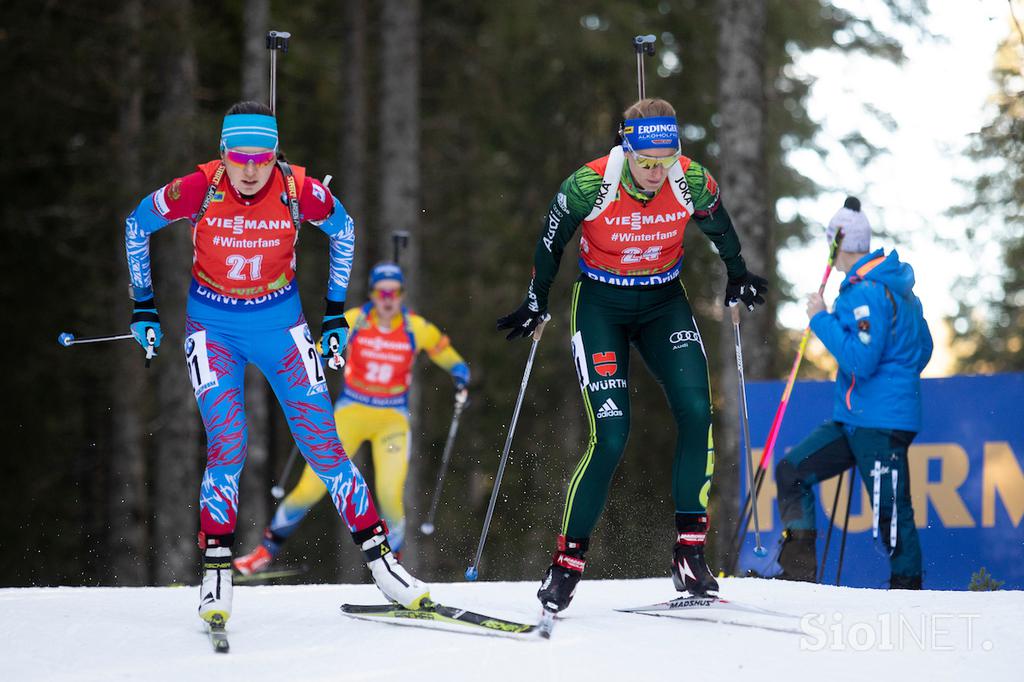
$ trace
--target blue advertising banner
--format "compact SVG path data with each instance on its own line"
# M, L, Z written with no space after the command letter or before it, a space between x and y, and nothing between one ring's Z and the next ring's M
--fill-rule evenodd
M1006 581L1002 589L1024 589L1024 374L984 375L922 380L923 427L909 450L912 501L924 559L924 585L926 589L967 590L972 573L984 566L995 579ZM858 587L887 587L889 576L888 554L879 542L872 539L872 511L869 493L858 475L851 506L840 584ZM831 417L835 384L815 381L795 384L772 459L796 445L816 427ZM759 500L763 544L770 550L767 558L754 557L751 531L740 556L741 575L748 568L767 576L779 571L775 558L781 530L777 505L773 462L769 463ZM748 397L753 458L756 468L785 382L749 382ZM842 525L845 516L849 471L844 479L835 520L835 528L822 582L835 583ZM821 559L838 477L818 485L818 552Z

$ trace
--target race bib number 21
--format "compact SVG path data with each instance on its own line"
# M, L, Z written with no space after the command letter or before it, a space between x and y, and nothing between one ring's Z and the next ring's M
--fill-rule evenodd
M216 374L210 367L207 347L206 330L200 330L188 336L185 341L185 353L189 376L193 386L195 396L198 397L210 389L218 386L218 378Z

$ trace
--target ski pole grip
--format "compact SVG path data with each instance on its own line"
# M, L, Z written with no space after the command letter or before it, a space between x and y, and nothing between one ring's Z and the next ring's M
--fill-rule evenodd
M738 325L740 321L740 307L737 302L729 306L731 315L732 321L734 325Z
M638 54L642 52L652 56L654 52L654 43L657 37L653 34L648 34L646 35L639 35L635 36L633 41L635 50Z
M533 333L532 337L535 341L539 341L544 331L546 325L551 318L550 314L545 314L544 318L537 327Z
M266 41L266 48L269 50L280 50L286 53L288 49L290 34L289 32L284 32L271 30L267 32Z

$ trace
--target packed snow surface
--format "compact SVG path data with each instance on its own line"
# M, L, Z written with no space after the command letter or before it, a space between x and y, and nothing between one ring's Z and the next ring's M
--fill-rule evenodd
M198 588L10 588L0 590L0 678L6 682L33 680L309 680L552 680L584 682L603 680L770 680L800 681L1019 680L1024 592L892 592L745 579L722 580L722 597L793 615L789 618L723 611L703 615L730 619L731 625L692 619L696 614L661 617L615 612L619 608L666 600L676 596L668 578L636 580L582 581L572 607L560 618L550 641L531 636L519 640L398 626L349 618L338 610L341 603L380 603L380 595L372 585L245 586L235 588L234 612L229 624L231 653L214 654L197 613ZM484 582L433 585L433 597L440 602L514 620L536 622L535 583Z

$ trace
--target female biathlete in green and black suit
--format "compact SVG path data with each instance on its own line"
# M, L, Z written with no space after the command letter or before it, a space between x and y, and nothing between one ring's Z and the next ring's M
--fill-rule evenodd
M549 292L567 243L581 224L580 276L572 291L572 349L591 433L583 458L572 475L557 548L537 596L547 610L556 612L567 608L584 569L590 535L605 505L610 483L627 441L630 415L628 384L629 344L634 344L665 392L679 431L672 476L678 534L672 568L676 589L700 596L715 592L719 588L704 559L708 497L714 457L711 421L711 399L705 351L684 290L679 280L683 257L683 231L691 219L713 241L728 271L726 304L742 302L750 308L764 302L767 281L747 271L736 232L721 201L716 182L703 166L681 155L674 108L662 99L643 99L625 111L620 145L606 156L586 164L565 180L550 207L534 256L535 272L524 304L498 322L499 329L511 329L508 339L529 336L546 315Z

